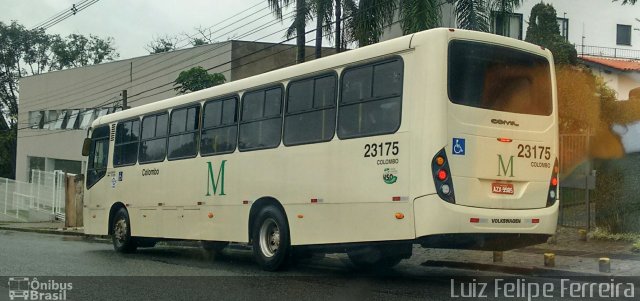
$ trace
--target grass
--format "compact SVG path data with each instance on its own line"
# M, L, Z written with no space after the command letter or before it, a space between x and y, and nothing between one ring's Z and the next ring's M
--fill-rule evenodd
M612 233L608 231L601 228L596 228L591 234L591 239L601 240L624 241L633 243L631 248L631 252L640 253L640 233Z

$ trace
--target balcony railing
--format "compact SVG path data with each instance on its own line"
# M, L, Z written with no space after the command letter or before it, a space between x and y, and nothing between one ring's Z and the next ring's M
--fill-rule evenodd
M631 59L640 59L640 50L629 49L615 48L604 47L584 45L575 45L578 55L586 55L604 57L614 58Z

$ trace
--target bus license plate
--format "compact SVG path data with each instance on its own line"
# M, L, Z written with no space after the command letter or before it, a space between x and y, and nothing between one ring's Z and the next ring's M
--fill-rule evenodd
M513 195L514 193L514 186L513 184L503 183L492 183L492 192L496 194L506 194Z

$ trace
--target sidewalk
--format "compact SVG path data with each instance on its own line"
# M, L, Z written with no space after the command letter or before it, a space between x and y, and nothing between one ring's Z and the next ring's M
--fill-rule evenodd
M581 275L590 276L596 275L603 276L640 276L640 253L631 252L632 243L621 241L595 240L580 241L578 237L578 230L573 228L559 228L553 243L547 243L509 251L503 252L503 262L493 263L493 252L489 251L458 250L442 249L425 249L415 244L413 256L405 262L417 265L466 269L498 271L506 273L545 276L577 276ZM41 222L39 223L0 223L0 230L8 230L68 235L84 236L83 228L65 228L63 222ZM610 257L611 273L599 273L599 257ZM549 252L555 253L555 267L544 267L543 254Z
M433 266L487 270L494 270L509 273L525 274L545 276L575 276L579 275L620 276L640 276L640 253L631 252L632 243L623 241L596 240L580 241L577 228L559 228L554 243L547 243L509 251L503 252L503 261L494 263L492 251L481 251L414 248L414 254L410 261L415 260L425 266ZM602 257L610 258L611 273L599 273L599 259ZM555 267L544 267L544 254L549 252L555 254Z

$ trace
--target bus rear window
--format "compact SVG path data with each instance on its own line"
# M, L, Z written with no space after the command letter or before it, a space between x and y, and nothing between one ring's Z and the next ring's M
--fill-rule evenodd
M477 42L455 40L449 43L448 78L448 94L451 101L456 104L479 108L515 113L538 115L550 115L552 111L552 95L549 63L545 57L506 47L493 45Z

